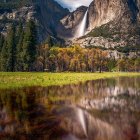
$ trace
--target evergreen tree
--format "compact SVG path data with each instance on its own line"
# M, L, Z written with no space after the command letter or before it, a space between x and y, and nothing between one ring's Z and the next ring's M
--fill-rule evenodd
M23 43L23 39L24 35L23 26L21 22L20 23L17 30L16 37L16 45L17 43L16 50L16 59L15 70L18 71L22 71L23 69L23 60L22 55L23 47L22 49Z
M7 51L8 55L7 62L7 71L14 71L15 65L16 59L15 61L16 57L16 52L15 37L15 28L13 24L12 24L8 32L7 39Z
M0 52L1 52L4 42L4 37L1 33L0 35Z
M7 61L8 57L7 46L7 41L5 39L1 52L1 63L0 68L1 66L1 71L7 71Z
M47 45L48 43L49 48L53 47L54 43L53 44L53 40L51 36L48 36L47 40L46 41Z
M23 65L24 71L28 71L33 70L33 64L34 64L37 52L36 46L37 42L37 35L36 26L35 24L31 19L27 24L25 31L23 43L23 57L24 63Z
M1 63L2 55L1 57L2 53L1 53L4 43L4 37L1 33L0 36L0 72L1 70L1 65L2 61Z
M23 30L23 26L21 21L20 20L18 27L17 25L16 36L15 34L16 38L15 40L16 44L18 44L22 34Z

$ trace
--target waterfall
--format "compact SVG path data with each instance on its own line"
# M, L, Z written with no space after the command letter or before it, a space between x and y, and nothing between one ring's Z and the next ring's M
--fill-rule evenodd
M81 22L78 27L76 35L77 39L78 38L85 35L87 23L87 20L88 10L87 10Z

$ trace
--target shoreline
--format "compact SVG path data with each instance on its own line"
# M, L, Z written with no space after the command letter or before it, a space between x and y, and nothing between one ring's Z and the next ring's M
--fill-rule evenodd
M0 72L0 89L9 89L26 87L37 86L56 86L60 86L72 84L77 84L81 82L91 81L94 80L110 78L120 77L124 76L127 77L131 77L136 76L134 77L140 76L140 73L136 72L113 72L95 73L67 73L69 72L63 73L51 73L43 72L45 73L35 72Z

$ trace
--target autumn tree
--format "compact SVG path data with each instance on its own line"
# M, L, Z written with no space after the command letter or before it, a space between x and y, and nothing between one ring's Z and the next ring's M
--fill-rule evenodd
M115 58L108 58L107 64L107 68L110 73L116 66L116 62Z
M125 64L126 64L124 59L122 59L124 58L120 59L117 61L117 65L118 71L125 71Z

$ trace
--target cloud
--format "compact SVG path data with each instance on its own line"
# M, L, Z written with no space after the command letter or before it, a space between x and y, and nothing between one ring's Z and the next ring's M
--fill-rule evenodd
M89 6L90 4L93 0L54 0L56 1L62 6L65 8L67 8L71 11L77 10L75 9L83 5L85 6Z

